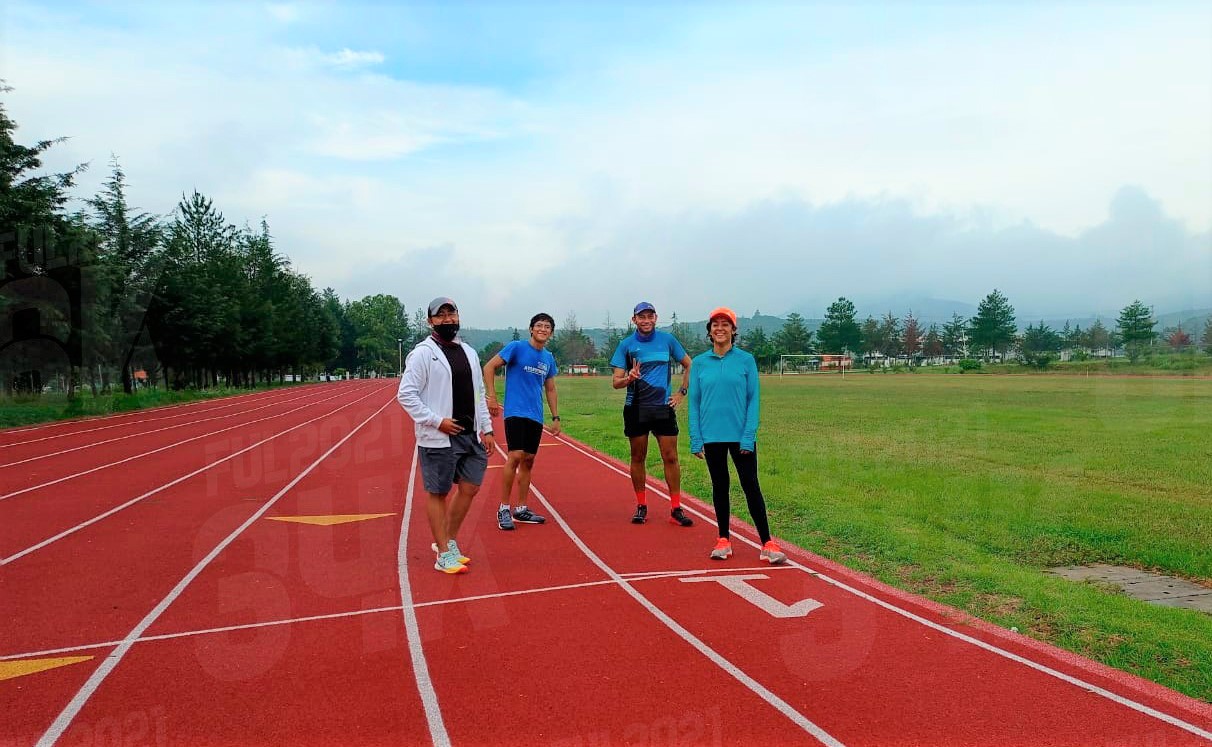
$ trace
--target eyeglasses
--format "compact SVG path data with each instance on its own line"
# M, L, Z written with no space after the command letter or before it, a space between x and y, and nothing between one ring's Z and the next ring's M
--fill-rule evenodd
M535 323L532 328L536 330L542 330L549 331L553 329L553 326L550 324L545 322Z

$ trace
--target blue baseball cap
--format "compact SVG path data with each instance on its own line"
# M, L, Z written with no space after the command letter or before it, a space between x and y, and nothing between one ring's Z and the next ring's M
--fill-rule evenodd
M633 315L637 315L642 312L647 311L657 312L655 308L650 302L642 301L635 306L633 310Z

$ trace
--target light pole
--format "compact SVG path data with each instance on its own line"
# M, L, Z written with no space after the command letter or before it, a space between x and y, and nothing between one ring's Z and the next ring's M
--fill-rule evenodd
M399 357L399 369L398 367L399 374L402 378L403 372L403 357L402 348L403 338L397 338Z

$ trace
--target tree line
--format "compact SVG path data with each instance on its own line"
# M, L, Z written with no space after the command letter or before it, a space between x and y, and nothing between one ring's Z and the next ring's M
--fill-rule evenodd
M780 331L769 338L760 328L742 335L739 344L754 354L760 365L768 369L777 364L780 354L843 353L866 361L885 360L905 361L911 365L933 360L1004 360L1012 356L1031 366L1043 367L1056 360L1067 350L1076 360L1123 351L1132 362L1156 349L1160 342L1175 351L1189 350L1197 344L1193 335L1179 326L1158 331L1152 309L1137 299L1122 309L1112 330L1097 320L1086 329L1067 323L1059 330L1045 323L1029 324L1020 334L1014 308L1004 294L995 289L979 303L976 314L967 320L955 313L950 321L925 328L911 313L900 319L890 312L878 319L870 316L859 323L855 305L843 296L829 306L814 339L798 314L790 315ZM1212 354L1212 318L1208 319L1199 335L1198 346Z
M855 305L843 296L829 306L822 324L814 333L800 314L792 312L773 335L758 327L741 331L737 345L753 354L762 370L774 370L783 354L843 354L858 360L859 364L895 361L912 365L945 360L1004 361L1013 357L1028 365L1045 368L1067 350L1071 358L1107 357L1122 351L1132 362L1162 347L1181 352L1197 346L1212 354L1212 318L1208 319L1197 337L1179 326L1158 331L1152 310L1138 299L1124 307L1112 329L1097 320L1087 328L1067 323L1058 330L1041 321L1019 331L1015 310L1007 297L996 288L981 301L974 316L967 319L955 313L946 323L924 326L911 312L901 319L890 312L879 318L869 316L859 322ZM599 350L571 314L548 345L562 366L581 362L594 370L608 367L610 354L633 327L615 327L608 316L603 326L607 338ZM679 321L676 312L665 329L676 336L692 357L710 348L703 326ZM481 353L488 356L500 349L500 343L489 344Z
M116 157L99 193L73 203L71 191L87 164L64 173L43 174L42 156L64 138L24 145L16 141L17 126L0 102L0 237L4 245L5 281L0 288L0 315L12 322L12 339L0 340L4 393L36 392L60 379L70 395L83 384L95 392L119 385L128 393L141 383L162 382L169 387L245 386L330 371L397 372L400 350L427 332L422 315L411 322L397 297L381 294L343 302L330 287L319 292L279 249L265 219L256 227L232 225L208 197L196 190L183 195L170 216L152 215L129 203L127 178ZM59 341L69 356L47 355L47 341Z

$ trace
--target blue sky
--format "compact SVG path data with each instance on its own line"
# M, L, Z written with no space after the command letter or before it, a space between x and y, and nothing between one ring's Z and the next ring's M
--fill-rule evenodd
M1208 3L783 3L775 4L339 3L61 3L45 6L9 1L0 12L0 76L16 89L4 99L25 140L70 136L49 158L51 168L90 162L79 193L86 196L106 177L111 153L120 158L140 208L168 214L184 191L204 191L237 225L267 217L281 249L320 287L330 286L346 297L392 292L413 309L439 293L458 297L472 326L518 325L539 309L595 326L608 313L618 321L638 298L651 298L664 314L696 319L718 304L782 314L794 309L816 316L839 294L863 301L917 295L975 303L996 286L1025 314L1085 314L1118 309L1138 297L1164 310L1212 306L1212 11Z

